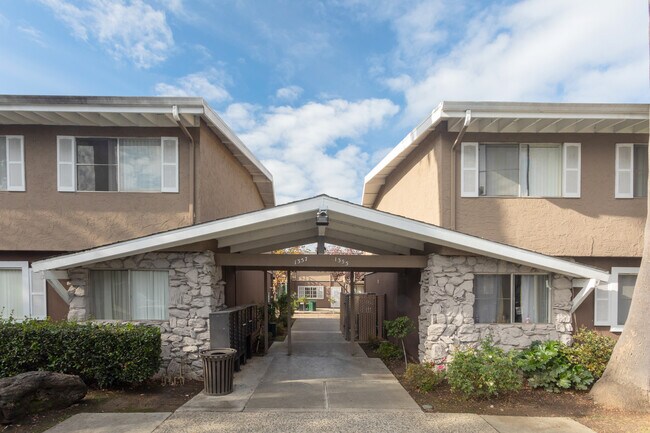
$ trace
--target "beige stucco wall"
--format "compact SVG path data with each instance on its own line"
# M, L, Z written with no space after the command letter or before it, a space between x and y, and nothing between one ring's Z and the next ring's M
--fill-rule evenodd
M178 128L97 128L73 126L67 127L32 126L0 126L0 134L24 135L26 192L0 191L0 250L63 251L78 250L161 231L190 224L189 207L189 150L188 141ZM57 168L56 135L128 137L144 136L148 137L175 136L179 138L180 184L179 193L72 192L57 192Z
M200 130L200 142L196 148L197 174L197 200L196 213L197 223L265 208L258 190L250 174L206 125L202 123Z
M423 142L415 152L411 155L386 179L386 183L378 195L375 207L380 210L420 220L439 225L441 224L441 192L438 186L444 173L449 173L440 163L440 136L432 133L429 138Z
M457 199L456 230L551 255L572 256L634 257L642 255L643 237L647 199L614 199L614 182L615 142L648 142L648 135L616 134L475 134L467 133L462 141L533 142L582 142L581 198L460 198L459 187L460 155L456 159L456 195ZM424 169L430 164L430 153L426 153L416 160L406 160L387 180L384 192L378 199L376 208L432 223L450 227L450 200L451 180L448 169L451 159L450 147L457 134L442 132L431 134L439 137L440 147L435 154L443 171L439 178L439 212L432 204L431 182L433 170ZM396 196L400 196L398 205Z

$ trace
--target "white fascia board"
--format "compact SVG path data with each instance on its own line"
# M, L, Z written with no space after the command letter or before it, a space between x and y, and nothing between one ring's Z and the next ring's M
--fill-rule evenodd
M31 267L37 272L56 269L65 269L137 254L149 252L216 238L221 234L231 234L240 233L247 230L246 228L255 225L264 228L287 223L287 217L298 215L301 219L301 214L312 211L315 216L322 199L318 197L299 202L293 203L188 227L181 228L136 239L121 242L80 252L34 262ZM232 230L245 228L242 230Z
M429 131L437 126L442 119L443 106L444 102L438 105L417 127L412 130L401 140L399 144L395 147L365 176L362 197L362 205L368 207L373 205L376 196L376 192L383 183L388 174L413 150L409 148L416 146L429 132ZM372 197L366 194L367 186L372 183L374 191Z
M172 114L172 104L168 105L152 106L135 105L131 106L125 105L112 106L108 105L61 105L56 104L52 105L0 105L0 112L13 112L17 111L34 112L67 112L90 113L131 113L162 114ZM204 113L204 108L199 106L178 106L179 114L188 114L199 115Z
M608 280L609 273L598 269L557 258L507 245L450 230L394 215L338 201L328 198L327 203L329 211L350 215L365 221L367 225L375 224L382 225L381 229L391 233L410 237L431 243L504 260L571 276L604 280Z
M318 209L327 209L333 221L350 221L378 231L380 240L382 232L453 248L528 266L539 269L571 276L605 281L609 280L609 274L605 271L568 261L476 237L353 204L325 196L320 196L302 201L249 213L195 226L183 228L72 254L35 262L31 265L35 271L62 269L168 248L253 230L285 225L292 221L304 221L314 217Z
M273 176L268 170L254 155L239 138L217 114L209 106L204 105L206 119L222 132L231 143L235 145L242 154L244 156L251 162L268 181L273 182Z

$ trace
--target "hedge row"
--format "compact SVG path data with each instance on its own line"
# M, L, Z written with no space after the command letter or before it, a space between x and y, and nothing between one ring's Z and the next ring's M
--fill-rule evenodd
M79 375L87 384L107 388L139 383L151 377L158 371L161 361L161 337L159 328L148 326L136 326L132 324L102 324L67 322L54 322L47 320L26 320L21 322L0 319L0 377L7 377L29 371L42 370Z

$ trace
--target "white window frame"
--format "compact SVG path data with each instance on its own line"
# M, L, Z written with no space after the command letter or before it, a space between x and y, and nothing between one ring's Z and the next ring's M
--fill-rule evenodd
M556 198L580 198L581 180L581 167L582 163L580 143L532 142L523 142L519 143L509 142L500 142L489 141L485 142L466 142L462 143L460 176L461 186L461 197L503 198L528 198L532 199L547 198L551 199ZM508 144L518 147L519 155L519 165L518 194L509 196L501 196L481 195L479 191L480 179L479 175L480 159L480 154L479 149L481 145L500 145ZM562 157L560 175L561 191L559 196L528 196L528 189L522 187L522 180L524 175L521 170L528 167L522 161L524 146L535 146L538 145L556 145L560 147ZM578 168L569 168L566 164L567 160L566 155L568 147L576 147L578 150ZM476 146L476 156L475 167L466 167L464 148L471 146ZM577 187L577 192L569 192L566 183L566 171L576 171L578 184ZM475 190L468 190L464 182L465 179L464 172L468 170L475 170L475 175L476 183Z
M610 278L607 285L608 299L609 304L608 313L608 320L606 321L597 320L596 313L596 304L594 301L594 326L609 326L611 332L622 332L624 328L624 325L618 325L618 283L619 275L638 275L640 267L612 267L611 269Z
M155 194L160 193L179 193L179 187L180 171L178 137L123 137L101 136L57 136L57 173L61 164L71 164L68 162L62 163L59 159L59 139L64 138L71 138L73 141L73 159L72 163L73 171L73 178L74 188L64 188L58 185L58 191L63 192L96 193L151 193ZM87 191L78 189L77 176L77 139L82 139L85 138L112 139L117 140L117 191ZM161 162L160 164L161 172L160 189L155 191L122 191L121 178L120 141L130 139L155 139L160 141ZM164 143L167 139L175 141L176 146L175 150L176 154L176 158L175 163L164 163ZM164 187L164 166L175 166L175 187L169 188Z
M31 302L30 298L31 294L30 285L30 280L29 263L26 261L0 261L0 269L21 270L22 274L22 297L23 311L27 317L31 317ZM16 318L16 319L20 320L24 317Z
M303 286L298 286L298 298L303 298L314 300L325 299L325 293L324 286L310 285L305 285ZM315 289L316 293L315 297L306 296L305 293L306 289ZM323 295L321 297L319 293Z
M484 276L505 275L510 275L510 322L506 323L497 323L475 322L478 324L501 325L546 325L555 323L552 312L554 289L551 284L552 276L550 273L538 272L531 272L527 273L523 272L509 273L506 272L502 273L476 273L475 276L486 275ZM538 276L540 275L547 276L547 282L549 290L548 298L547 314L550 322L533 322L529 324L522 322L514 322L515 315L515 276ZM476 294L475 289L476 279L473 279L473 293Z

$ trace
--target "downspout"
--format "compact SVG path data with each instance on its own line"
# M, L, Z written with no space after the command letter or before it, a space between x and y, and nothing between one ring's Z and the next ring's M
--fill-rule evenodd
M191 223L194 224L196 219L195 210L195 182L196 184L195 175L195 143L192 136L181 120L179 114L177 105L172 105L172 115L177 124L189 140L190 142L190 159L189 176L191 180L189 184L190 188L190 194L189 213L191 217Z
M451 202L450 211L450 230L456 230L456 147L461 141L472 119L471 110L465 110L465 119L461 128L451 148L451 179L450 198Z

